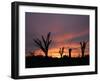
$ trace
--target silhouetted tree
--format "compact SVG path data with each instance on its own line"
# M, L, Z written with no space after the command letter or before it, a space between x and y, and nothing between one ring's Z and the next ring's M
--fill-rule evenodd
M63 47L59 49L59 54L60 52L61 58L62 58L64 51L64 47Z
M44 38L43 34L42 36L42 40L41 40L37 38L38 39L33 39L33 40L37 47L39 47L44 53L46 57L48 57L48 53L49 47L52 41L50 38L51 32L48 33L46 38Z
M84 57L85 50L87 42L83 41L84 42L80 42L81 49L82 57Z
M71 59L71 55L72 49L71 48L67 49L69 50L69 56Z

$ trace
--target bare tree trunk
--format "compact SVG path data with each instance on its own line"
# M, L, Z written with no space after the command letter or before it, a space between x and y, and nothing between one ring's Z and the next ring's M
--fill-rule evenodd
M85 49L81 49L82 51L82 57L84 57L84 55Z
M83 42L85 41L81 42L80 41L81 49L82 57L84 57L85 50L87 42Z
M48 51L45 52L45 57L48 57Z
M72 50L73 49L69 48L69 56L71 59L71 54Z
M64 51L64 47L60 48L59 52L61 56L61 58L62 58Z

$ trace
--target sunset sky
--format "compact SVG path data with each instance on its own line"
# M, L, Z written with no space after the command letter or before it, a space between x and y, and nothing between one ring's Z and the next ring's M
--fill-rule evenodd
M37 38L41 39L41 35L46 36L48 32L51 32L51 36L52 42L49 49L49 56L54 57L60 57L59 50L59 48L63 47L65 48L64 51L64 55L68 55L68 48L72 48L73 49L72 52L72 57L79 57L77 56L81 55L80 49L80 45L79 42L86 41L88 42L87 46L86 47L85 54L89 54L89 17L88 15L79 15L63 14L56 14L40 13L34 13L26 12L25 19L26 17L25 21L26 25L25 23L26 28L25 33L25 47L26 55L29 55L29 52L33 52L32 51L36 54L34 55L44 55L44 54L38 47L34 46L34 44L33 39Z

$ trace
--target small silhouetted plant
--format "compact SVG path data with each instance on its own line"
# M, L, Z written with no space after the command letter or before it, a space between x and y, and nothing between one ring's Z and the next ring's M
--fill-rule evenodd
M84 42L80 42L81 49L82 57L84 57L85 50L87 42L83 41Z
M64 47L63 47L59 49L59 54L60 52L61 58L62 58L64 51Z
M69 58L71 58L71 56L72 48L67 49L69 50Z
M29 51L29 53L32 57L33 56L35 55L35 51L31 52L33 51Z
M46 57L48 57L48 53L49 47L52 41L50 38L51 34L51 33L50 31L47 35L47 37L45 39L43 35L41 36L42 38L42 40L41 40L37 38L38 39L33 39L33 40L37 47L41 49L44 53Z
M78 56L79 59L81 57L79 53Z

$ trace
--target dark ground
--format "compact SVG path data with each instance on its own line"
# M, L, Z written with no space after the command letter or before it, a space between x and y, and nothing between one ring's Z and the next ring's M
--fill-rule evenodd
M25 67L27 68L31 68L42 67L50 67L63 66L76 66L85 65L89 65L89 56L86 56L82 58L70 58L66 56L65 56L62 58L55 58L49 57L45 58L47 57L36 56L32 56L30 57L26 57L26 63Z

